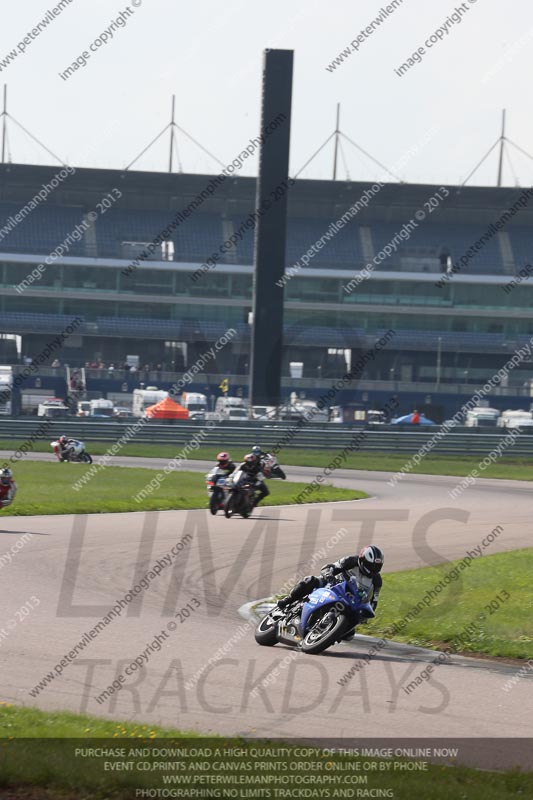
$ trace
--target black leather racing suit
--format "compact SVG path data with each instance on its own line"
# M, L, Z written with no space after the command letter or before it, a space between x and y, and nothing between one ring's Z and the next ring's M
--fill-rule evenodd
M242 470L254 483L254 488L258 493L254 499L254 506L257 506L264 498L270 494L270 493L264 482L260 463L251 464L245 461L240 464L237 468L237 470Z
M232 473L235 471L236 467L235 463L231 461L229 461L223 466L217 462L216 467L220 470L226 473L226 477L227 477Z
M382 578L379 573L371 576L365 575L358 566L358 555L344 557L332 564L325 565L321 570L321 576L307 576L294 586L287 596L281 601L280 605L285 606L292 602L302 599L318 588L322 588L332 581L332 578L342 572L346 572L354 576L360 589L364 592L361 602L369 602L375 612L377 606L382 585Z

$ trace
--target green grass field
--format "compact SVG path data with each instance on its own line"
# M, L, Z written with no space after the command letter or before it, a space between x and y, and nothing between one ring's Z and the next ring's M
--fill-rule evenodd
M235 764L260 760L248 753L248 748L277 747L281 744L258 740L247 742L239 738L221 737L199 738L194 734L147 725L102 720L92 717L61 712L53 713L1 704L0 723L1 750L0 767L0 795L19 800L25 798L77 800L124 800L135 797L137 790L164 788L164 775L188 774L178 769L154 770L106 771L103 762L161 763L161 757L150 752L142 757L130 756L130 748L161 748L182 747L211 748L211 754L191 760L209 763L209 769L191 774L203 775L238 774L238 770L221 772L213 768L213 748L243 748L244 754L230 760ZM470 768L429 765L426 772L395 770L382 772L350 771L351 775L369 775L367 784L360 789L388 789L397 800L430 797L434 800L515 800L533 797L533 773L478 771ZM294 763L306 760L290 751L288 756L276 757L276 762L285 764L285 769L256 771L249 774L288 776L288 782L282 784L284 790L303 786L298 779L304 772L315 775L314 788L326 785L320 781L320 775L349 774L338 770L343 764L366 763L377 759L318 754L307 760L322 762L320 770L310 773L304 768L295 769ZM126 757L75 758L75 747L96 747L126 748ZM250 784L245 783L234 797L250 797L243 792ZM32 787L44 787L49 793L37 794ZM269 794L253 795L266 797L274 795L271 789ZM291 748L291 742L284 742L283 746ZM190 743L183 742L185 737L192 739Z
M450 574L458 561L435 567L431 567L384 575L377 618L364 627L364 633L388 638L426 647L448 647L452 650L494 656L527 659L533 656L533 548L474 558L469 567L457 573L459 577L451 580L437 596L412 619L412 614L401 632L389 633L392 624L405 620L406 616L445 576Z
M1 512L1 516L22 516L43 514L91 513L207 508L207 494L202 474L187 472L174 472L167 475L159 486L151 494L137 502L134 498L159 472L153 469L109 467L96 471L95 476L77 491L72 487L81 477L90 475L91 466L71 463L25 461L18 464L14 470L19 491L13 504ZM306 484L274 480L269 482L270 495L261 505L278 505L294 503L297 495L305 488ZM307 496L310 502L320 502L359 499L367 497L364 492L322 485Z
M477 467L484 456L466 454L462 456L429 455L422 459L419 465L410 470L414 474L423 474L446 475L464 477ZM348 454L341 468L375 471L386 471L395 472L401 469L409 458L408 454L383 454L363 451ZM523 480L533 480L533 458L517 457L501 457L483 471L480 477ZM307 450L295 448L286 448L278 454L279 461L284 465L326 467L339 453L334 450ZM174 458L182 448L183 444L169 445L152 445L133 442L123 447L117 455L134 457L155 458ZM216 456L220 448L201 447L190 455L192 459L215 461ZM87 449L93 455L103 455L112 444L111 442L87 442ZM20 444L3 439L0 443L0 450L13 451ZM35 442L34 452L51 452L50 444L43 442ZM273 444L266 439L260 443L265 450ZM244 455L244 450L231 453L234 458L239 458Z

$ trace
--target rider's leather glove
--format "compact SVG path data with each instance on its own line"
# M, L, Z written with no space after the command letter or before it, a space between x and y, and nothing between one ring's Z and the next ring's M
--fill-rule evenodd
M335 574L332 568L331 568L326 567L321 570L321 574L322 578L327 582L325 583L330 583L334 582L335 576Z

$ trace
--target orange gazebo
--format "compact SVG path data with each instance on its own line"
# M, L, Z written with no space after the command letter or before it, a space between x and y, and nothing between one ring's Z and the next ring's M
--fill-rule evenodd
M184 420L189 419L189 414L188 410L173 400L169 397L167 397L156 404L153 405L146 408L146 416L155 419L179 419Z

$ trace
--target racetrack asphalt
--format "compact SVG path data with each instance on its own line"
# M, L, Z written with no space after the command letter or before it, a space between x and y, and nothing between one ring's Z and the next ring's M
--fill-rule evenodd
M64 709L203 732L268 737L332 736L337 737L533 737L531 696L533 669L506 692L503 685L520 669L514 664L456 656L437 666L431 676L409 693L404 690L438 654L388 643L363 661L373 643L367 637L337 645L320 656L305 656L282 646L260 648L237 610L244 604L270 595L300 575L317 572L321 565L374 541L385 550L384 587L381 602L386 604L386 573L465 557L499 526L503 529L482 550L487 554L531 546L531 482L480 480L454 501L447 495L460 479L412 474L393 487L387 483L392 474L338 469L328 482L366 491L370 500L259 508L250 519L213 517L205 510L71 516L8 517L0 519L0 553L13 552L10 563L0 559L4 603L0 623L1 696L4 701L50 709ZM162 564L179 542L179 552L120 613L61 668L60 661L158 561ZM115 457L114 465L161 468L167 460ZM288 467L289 480L311 480L322 471L318 468ZM531 755L516 747L515 763L532 768ZM98 703L96 698L121 675L120 688ZM29 693L49 673L56 676L34 696ZM204 472L211 465L206 462L188 462L185 468ZM142 669L128 666L144 652ZM461 591L460 584L451 584L447 591ZM413 586L413 606L421 598ZM33 458L51 460L47 454L34 454ZM20 545L24 532L33 534Z

